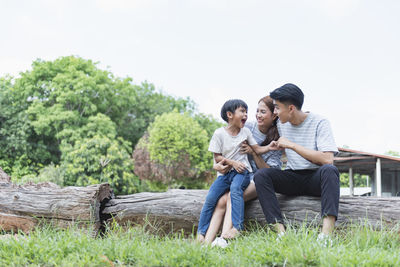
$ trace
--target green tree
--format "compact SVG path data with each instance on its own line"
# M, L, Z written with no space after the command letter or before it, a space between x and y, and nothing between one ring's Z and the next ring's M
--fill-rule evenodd
M77 185L82 186L86 185L106 182L110 183L116 194L126 194L133 193L138 191L138 179L133 172L133 164L130 155L130 143L122 138L117 136L116 125L105 115L100 113L95 116L88 117L88 123L76 131L72 131L67 134L69 138L67 138L61 142L61 150L62 154L60 167L64 175L64 185Z
M367 175L362 175L357 173L353 175L354 188L355 187L366 187L367 185L367 179L369 179ZM349 174L347 173L340 173L340 186L343 187L349 187Z
M210 140L213 134L216 129L221 127L225 124L218 121L210 115L207 115L200 113L196 114L193 117L199 124L207 133L209 140Z
M204 186L205 184L213 175L211 171L212 165L212 155L208 150L209 137L207 133L199 124L196 120L187 113L181 114L175 111L158 116L148 129L148 134L143 137L136 147L133 157L135 161L135 165L140 165L140 168L135 168L135 172L141 179L164 183L173 186L183 186L191 188Z
M396 151L390 150L386 152L383 154L391 156L400 157L400 153Z
M64 154L80 150L80 145L99 143L108 149L99 151L92 147L88 150L94 153L93 158L110 152L104 151L125 151L129 155L144 132L157 115L176 109L180 112L193 112L195 108L194 103L189 99L176 98L157 92L152 84L146 82L139 85L134 85L131 78L117 78L109 71L97 68L97 63L77 57L70 56L59 58L53 61L35 60L32 65L32 70L21 73L19 78L4 77L0 79L0 143L2 147L0 154L0 164L13 177L18 179L25 175L34 175L39 173L41 169L52 163L56 166L67 166L66 162L71 162L69 156ZM91 177L95 180L105 180L94 176L87 168L82 168L87 172L85 177ZM73 180L67 167L67 184L72 184ZM78 160L72 166L78 166ZM120 156L125 160L127 155ZM98 175L104 172L96 171Z

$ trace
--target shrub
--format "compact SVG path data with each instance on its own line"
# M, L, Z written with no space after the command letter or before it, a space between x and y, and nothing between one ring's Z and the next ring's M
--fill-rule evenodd
M212 154L207 151L209 139L207 132L191 117L187 114L181 114L177 112L171 112L156 117L155 122L148 128L148 133L142 137L137 145L133 154L135 165L135 172L140 179L167 184L172 187L178 187L183 186L191 188L204 187L209 178L213 177L213 173L210 171L212 167Z

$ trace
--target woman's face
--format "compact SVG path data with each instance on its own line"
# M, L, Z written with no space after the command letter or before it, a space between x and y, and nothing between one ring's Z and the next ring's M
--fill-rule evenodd
M273 114L268 107L263 101L258 102L258 106L256 114L256 119L259 127L264 127L268 128L272 125L273 121L276 116L276 115Z

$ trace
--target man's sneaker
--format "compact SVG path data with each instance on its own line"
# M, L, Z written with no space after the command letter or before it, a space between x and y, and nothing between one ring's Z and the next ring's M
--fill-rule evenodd
M333 243L331 238L330 235L324 234L325 233L320 233L317 238L317 241L321 246L326 247L332 246L332 242Z
M226 248L228 246L228 242L223 238L222 237L218 237L212 242L211 246L213 247L217 246L222 248Z
M276 241L278 242L282 241L283 238L285 234L285 232L279 232L277 236Z

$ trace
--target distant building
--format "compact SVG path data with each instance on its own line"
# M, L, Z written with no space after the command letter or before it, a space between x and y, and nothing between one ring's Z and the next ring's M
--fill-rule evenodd
M354 174L368 175L371 179L371 183L370 188L372 196L378 196L391 197L400 196L400 157L389 156L360 151L344 148L339 148L339 153L334 159L334 165L338 168L341 173L345 172L349 172L349 195L362 195L355 191L353 185L353 178ZM342 189L342 193L346 194Z

